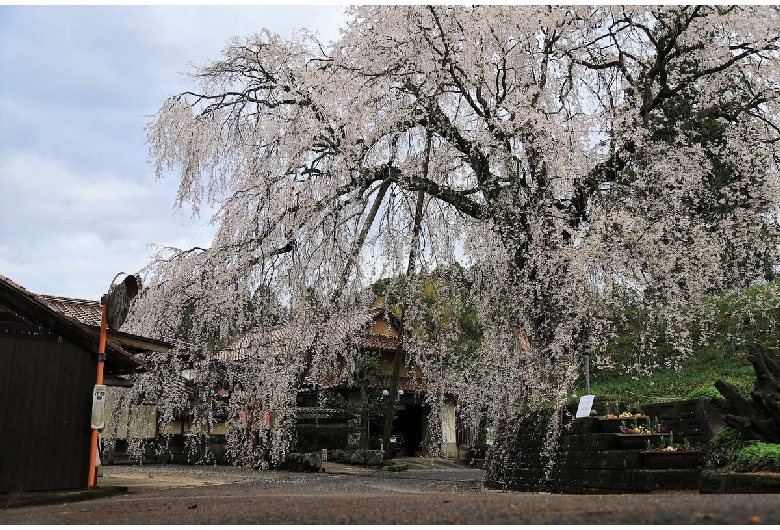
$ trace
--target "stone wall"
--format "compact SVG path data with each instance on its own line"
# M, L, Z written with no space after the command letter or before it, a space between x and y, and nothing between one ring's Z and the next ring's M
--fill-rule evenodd
M669 489L698 489L700 469L649 469L644 465L641 448L626 449L620 442L620 433L604 432L600 420L593 418L574 419L576 405L558 411L546 410L511 419L499 427L497 442L488 454L486 465L486 485L490 488L521 491L564 493L602 493L647 492ZM675 432L675 437L680 440L684 437L699 448L704 448L711 437L722 425L722 418L708 400L688 400L679 402L647 405L641 411L649 417L655 418ZM548 425L556 418L562 426L559 435L550 440Z

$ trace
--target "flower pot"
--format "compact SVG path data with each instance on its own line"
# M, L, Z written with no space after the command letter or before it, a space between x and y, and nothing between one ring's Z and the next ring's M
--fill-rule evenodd
M699 459L699 451L642 451L642 459L645 467L651 469L693 469L698 467Z
M620 449L630 450L631 449L646 449L648 440L651 445L659 445L661 441L661 435L655 434L617 434L618 445Z
M598 417L600 429L604 433L621 433L620 429L624 421L627 426L633 426L635 421L640 425L646 425L646 417L644 416L633 418L612 418Z

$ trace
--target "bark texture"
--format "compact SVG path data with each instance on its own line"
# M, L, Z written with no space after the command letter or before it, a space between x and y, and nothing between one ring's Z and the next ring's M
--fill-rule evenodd
M772 443L780 443L780 356L780 348L773 348L754 346L749 351L748 359L753 366L757 377L755 388L751 395L752 399L749 401L742 397L735 386L723 381L716 381L715 386L725 399L716 400L716 404L722 409L725 415L725 424L740 431L747 439L756 440Z

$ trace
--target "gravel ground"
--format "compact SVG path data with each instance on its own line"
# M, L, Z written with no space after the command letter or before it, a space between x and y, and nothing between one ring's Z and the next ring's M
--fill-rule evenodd
M0 524L458 524L780 524L780 495L700 495L693 493L603 496L531 494L485 490L482 486L483 471L465 468L448 468L419 464L408 471L394 473L326 464L326 473L304 474L224 468L179 466L105 467L97 486L125 484L128 494L93 500L4 509L0 503Z

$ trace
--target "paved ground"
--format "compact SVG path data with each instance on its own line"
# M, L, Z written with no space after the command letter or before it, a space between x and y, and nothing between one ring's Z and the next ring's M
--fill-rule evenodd
M580 496L517 493L484 490L482 483L483 472L427 459L409 459L410 471L391 473L326 463L326 473L312 474L245 470L232 468L177 466L112 466L103 468L97 489L127 488L125 493L103 498L74 502L64 496L55 504L10 508L5 508L0 498L0 524L422 524L780 524L780 495L700 495L691 493L642 495Z

